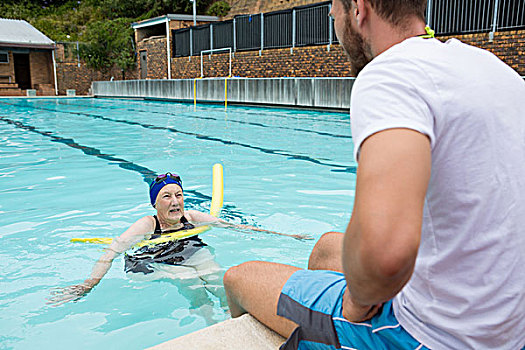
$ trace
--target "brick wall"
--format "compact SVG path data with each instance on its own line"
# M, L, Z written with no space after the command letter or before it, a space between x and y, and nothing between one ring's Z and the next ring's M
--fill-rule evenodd
M350 76L350 66L340 46L334 44L328 52L327 46L319 46L295 48L292 54L289 48L282 49L264 50L260 56L258 51L236 52L232 60L232 75L244 77L340 77ZM193 78L200 77L200 56L193 56L189 61L188 57L172 58L172 78ZM211 55L203 55L203 69L205 77L224 77L229 75L229 54Z
M137 52L147 51L147 79L163 79L167 78L167 66L166 43L166 37L153 37L142 40L137 44ZM137 56L137 76L140 76L140 53Z
M31 82L32 86L44 84L50 84L54 85L54 79L53 68L52 55L51 51L31 51L30 54L30 60Z
M263 50L260 56L258 51L242 52L236 52L232 61L232 75L244 77L305 77L309 76L340 77L350 76L350 66L344 53L339 45L333 45L329 52L326 46L318 46L295 48L292 54L289 48L283 49ZM496 33L493 42L489 42L488 33L483 33L455 36L465 42L491 51L508 64L520 74L525 76L525 30ZM188 57L172 58L172 79L200 77L200 56L193 56L189 61ZM228 75L228 54L213 54L210 61L209 55L204 55L204 77L223 77ZM441 40L445 41L450 37L442 37Z
M110 80L112 76L116 80L122 80L122 71L116 67L106 72L102 72L94 70L88 67L83 63L81 63L79 68L76 62L64 62L60 63L57 63L57 77L59 94L64 95L67 89L75 89L77 95L87 95L93 81ZM125 72L125 79L138 79L138 70L133 70Z
M13 82L14 82L15 73L14 70L14 63L13 56L12 52L8 51L9 61L8 63L0 63L0 76L10 76ZM8 81L8 78L2 78L0 81ZM1 51L5 51L7 50L3 50Z

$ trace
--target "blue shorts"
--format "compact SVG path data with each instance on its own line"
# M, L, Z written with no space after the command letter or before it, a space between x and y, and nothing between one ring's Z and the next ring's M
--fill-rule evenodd
M299 324L286 343L281 346L281 350L330 349L406 349L417 350L428 349L404 330L394 316L391 301L385 303L379 313L370 320L359 323L353 323L346 320L342 315L342 299L347 284L342 273L326 271L299 270L290 277L283 288L278 303L277 314Z

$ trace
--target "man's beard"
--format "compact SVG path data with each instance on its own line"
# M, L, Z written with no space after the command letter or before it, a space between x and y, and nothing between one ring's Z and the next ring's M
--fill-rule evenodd
M370 47L366 42L360 33L357 32L347 20L344 27L345 29L343 37L340 42L344 50L350 61L351 65L351 74L357 76L359 73L373 58Z

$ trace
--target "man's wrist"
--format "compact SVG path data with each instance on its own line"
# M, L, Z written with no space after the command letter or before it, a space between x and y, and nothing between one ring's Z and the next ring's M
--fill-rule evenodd
M363 308L371 306L372 305L362 303L361 301L357 300L351 292L349 289L349 297L351 302L355 305Z

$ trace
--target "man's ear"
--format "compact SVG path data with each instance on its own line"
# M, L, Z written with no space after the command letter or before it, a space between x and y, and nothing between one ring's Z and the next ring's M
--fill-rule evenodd
M357 25L360 26L360 24L364 24L362 23L367 20L369 12L369 8L370 4L367 0L356 0L355 3L354 13L356 20Z

